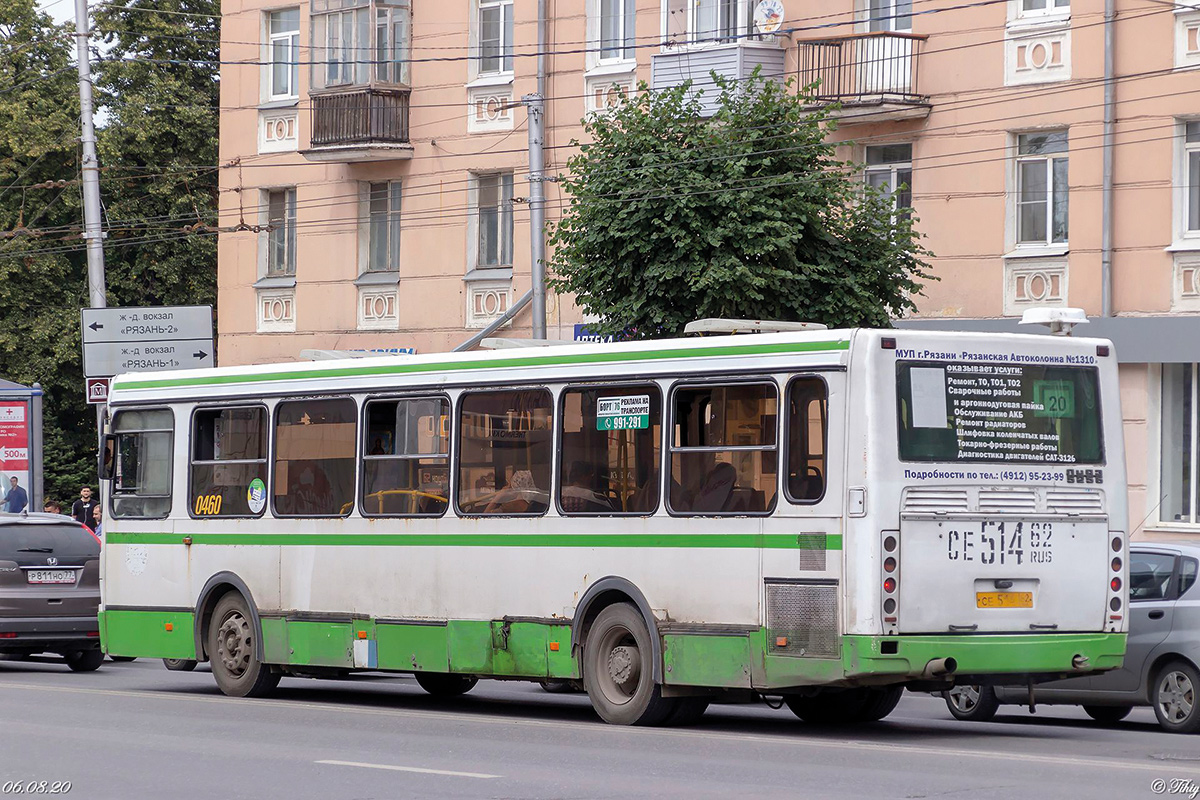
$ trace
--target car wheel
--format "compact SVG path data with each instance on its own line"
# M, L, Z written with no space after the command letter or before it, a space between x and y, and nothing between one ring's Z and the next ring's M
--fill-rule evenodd
M135 661L137 657L119 656L114 656L110 655L109 658L112 662L117 663L126 663Z
M864 711L871 697L867 689L855 688L840 690L829 690L813 696L793 696L785 697L786 704L795 715L807 723L819 725L831 725L844 724L862 721Z
M164 658L163 661L165 668L172 671L191 671L195 669L198 663L198 661L186 659L174 659Z
M104 658L104 653L98 649L91 649L93 650L76 651L65 653L64 657L69 668L73 671L85 672L97 670L103 662Z
M415 673L415 679L422 689L435 697L450 697L463 695L471 690L478 682L478 678L473 676L441 673Z
M1083 711L1096 721L1105 724L1114 724L1121 721L1129 715L1132 710L1132 706L1097 706L1083 705Z
M943 693L950 713L958 720L984 722L991 720L995 715L1000 704L993 688L989 686L971 685L959 685Z
M1161 727L1169 732L1178 733L1193 733L1200 730L1200 703L1198 703L1197 691L1200 687L1200 673L1188 663L1181 661L1175 661L1165 666L1157 675L1152 690L1152 697L1154 709Z
M259 660L256 650L258 633L246 602L238 592L229 592L221 597L214 610L208 632L208 649L214 678L221 691L228 696L241 697L265 697L278 685L281 675Z
M660 686L654 683L652 658L653 648L650 634L641 615L631 604L619 603L603 608L588 631L584 646L584 684L594 709L603 720L611 724L651 726L660 724L678 707L677 699L663 698Z

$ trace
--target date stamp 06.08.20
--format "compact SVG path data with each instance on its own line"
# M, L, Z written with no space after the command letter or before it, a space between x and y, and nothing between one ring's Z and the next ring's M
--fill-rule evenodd
M69 793L72 788L72 782L63 780L8 780L0 783L0 795L10 795L14 796L23 795L61 795Z
M1170 779L1156 778L1151 781L1150 787L1153 794L1188 798L1188 800L1195 800L1200 794L1200 783L1194 780L1181 778L1174 778Z

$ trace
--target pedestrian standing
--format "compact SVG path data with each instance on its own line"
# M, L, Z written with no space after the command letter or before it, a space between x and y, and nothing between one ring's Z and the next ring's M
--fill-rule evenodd
M95 523L93 517L93 509L98 505L92 496L92 492L90 486L82 486L80 490L80 498L73 504L71 513L75 520L93 530Z
M19 486L19 482L17 477L13 475L10 479L11 488L8 492L6 510L10 513L19 513L23 511L28 503L28 497L25 489Z
M101 542L103 541L102 524L102 506L98 504L93 507L93 525L92 529L95 535Z
M47 500L44 505L44 512L54 514L62 515L62 509L61 504L53 500Z

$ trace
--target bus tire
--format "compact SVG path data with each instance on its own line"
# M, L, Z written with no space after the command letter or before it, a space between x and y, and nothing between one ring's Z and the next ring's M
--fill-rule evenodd
M863 712L869 698L867 689L828 690L814 696L785 696L785 701L791 711L804 722L817 725L835 725L861 721Z
M874 722L884 719L896 708L904 693L904 686L895 686L879 687L867 689L867 698L856 719L861 722Z
M443 673L429 673L417 672L414 676L419 686L432 696L439 697L451 697L463 695L471 690L478 682L478 678L474 676Z
M697 724L703 716L710 703L710 699L706 697L686 697L677 699L677 704L675 710L671 712L663 722L663 726L689 726Z
M117 663L127 663L135 661L137 657L121 656L114 656L110 655L109 658L112 662Z
M91 650L75 651L64 653L64 657L70 670L82 672L95 671L102 665L104 658L104 653L98 649L89 649Z
M257 637L261 634L256 629L246 602L239 593L231 591L222 596L214 609L208 631L208 652L214 677L219 688L225 695L237 697L262 697L271 693L278 685L281 675L259 660L257 653Z
M661 687L654 682L652 658L653 649L650 634L640 613L629 603L616 603L603 609L588 630L583 650L583 673L584 685L596 713L609 724L650 726L661 724L676 709L678 701L662 697Z
M1081 707L1087 715L1097 722L1109 725L1117 723L1126 718L1132 712L1132 706L1101 706L1085 705Z
M943 693L949 712L957 719L965 721L985 722L993 719L998 710L1000 703L992 687L984 685L964 685L956 686Z
M1158 672L1152 687L1152 700L1155 713L1161 728L1172 733L1195 733L1200 729L1200 673L1190 664L1180 660L1169 663Z
M164 658L163 661L165 668L172 671L191 671L195 669L198 663L198 661L186 659L176 659Z

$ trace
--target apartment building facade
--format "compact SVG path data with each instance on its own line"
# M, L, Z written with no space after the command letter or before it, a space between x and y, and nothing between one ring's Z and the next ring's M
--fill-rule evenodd
M644 81L654 90L689 80L703 88L711 70L741 80L758 66L765 77L815 86L814 105L834 105L842 154L863 165L863 180L886 189L917 216L938 280L927 285L918 315L900 324L1012 330L1024 309L1042 305L1076 306L1099 318L1090 329L1115 338L1122 367L1133 522L1148 531L1200 531L1197 336L1200 326L1200 10L1159 0L1118 0L1107 25L1103 3L1065 0L833 0L543 0L547 174L562 172L588 113L600 113ZM506 312L531 285L526 95L538 90L538 0L301 0L224 0L223 9L221 224L219 247L220 354L224 364L296 360L303 350L451 349ZM547 305L549 338L570 338L582 317L569 299L550 294ZM547 217L553 221L567 199L554 182L546 183ZM529 336L527 309L502 334ZM1110 170L1105 164L1105 110L1111 118Z

